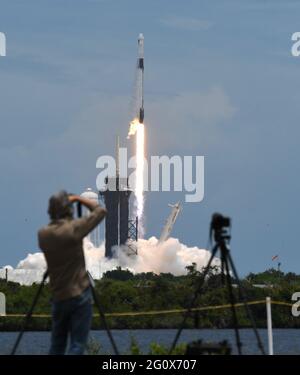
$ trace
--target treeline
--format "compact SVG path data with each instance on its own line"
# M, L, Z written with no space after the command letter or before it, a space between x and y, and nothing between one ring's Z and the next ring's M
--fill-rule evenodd
M176 309L183 309L188 307L202 278L202 273L196 270L195 263L187 267L187 274L183 276L175 276L171 274L163 274L143 273L134 275L128 270L117 269L106 272L101 280L95 282L95 286L103 309L106 313L152 311ZM291 303L291 297L294 292L300 291L300 276L293 273L285 273L274 269L270 269L262 273L248 275L241 281L249 301L262 300L269 296L275 301L282 301ZM126 329L151 328L177 328L182 319L182 314L172 314L136 316L108 317L107 320L112 328ZM0 281L0 291L7 296L7 314L26 314L38 289L38 285L24 286L11 282ZM212 269L196 300L195 307L229 304L228 292L222 281L222 277ZM221 309L197 312L193 313L186 323L187 328L227 328L232 327L232 318L230 309ZM293 318L290 307L272 305L273 327L290 328L300 327L300 318ZM51 310L49 285L45 285L34 312L36 314L50 314ZM266 309L265 304L250 306L256 322L259 327L266 327ZM18 330L23 318L9 317L0 317L0 330ZM51 318L32 318L28 330L49 330L51 326ZM250 323L243 308L237 308L240 327L249 327ZM93 329L103 328L99 318L95 317L93 321ZM237 288L233 288L235 296L237 302L241 300ZM237 282L232 280L233 285Z

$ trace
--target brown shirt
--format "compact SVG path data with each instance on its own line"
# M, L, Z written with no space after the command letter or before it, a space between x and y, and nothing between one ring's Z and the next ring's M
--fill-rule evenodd
M52 222L47 226L40 229L38 233L38 239L40 248L44 253L47 262L50 281L50 285L53 295L53 300L62 300L74 297L80 295L89 285L89 281L85 266L83 247L83 238L93 229L99 224L103 217L103 210L100 206L96 206L89 215L78 219L63 219Z

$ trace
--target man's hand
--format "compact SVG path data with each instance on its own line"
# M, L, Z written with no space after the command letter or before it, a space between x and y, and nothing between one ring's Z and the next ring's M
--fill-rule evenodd
M72 204L73 203L77 201L79 201L80 196L76 195L69 195L69 200Z
M90 210L92 210L99 206L99 205L96 201L88 199L78 195L71 195L70 194L69 199L71 203L78 202L85 206L86 207ZM102 207L103 215L104 217L107 213L107 211L106 209Z

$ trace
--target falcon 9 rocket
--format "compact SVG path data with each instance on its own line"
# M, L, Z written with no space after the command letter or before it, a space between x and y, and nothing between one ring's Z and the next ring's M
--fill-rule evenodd
M142 33L140 33L138 39L138 68L140 71L140 78L141 76L140 85L140 97L138 100L140 101L139 114L139 122L142 124L144 120L144 37Z
M136 149L135 153L136 159L136 170L134 191L136 199L136 216L138 217L139 227L139 236L142 238L144 231L143 223L144 201L144 145L145 141L144 116L144 38L143 34L139 34L138 41L138 56L136 72L136 81L134 99L134 117L130 124L127 139L135 135L136 145Z

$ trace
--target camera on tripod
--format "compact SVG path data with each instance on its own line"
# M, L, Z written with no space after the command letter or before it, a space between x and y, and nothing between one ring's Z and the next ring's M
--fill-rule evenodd
M213 213L212 218L210 226L210 236L211 238L213 233L214 235L214 240L218 243L221 239L225 240L224 239L230 240L230 236L228 232L231 227L231 219L219 213Z
M232 314L232 318L235 335L236 345L238 350L238 354L242 355L242 344L240 336L237 312L236 311L236 294L233 290L232 282L234 279L238 287L238 296L242 301L247 315L251 322L257 342L257 344L262 354L266 354L251 311L248 305L245 291L238 275L230 253L229 244L231 237L231 219L219 213L213 214L210 226L210 241L214 235L215 242L212 247L210 258L202 274L190 304L185 314L181 325L176 335L170 350L168 354L171 354L175 347L182 331L188 318L196 305L197 298L202 291L203 286L206 281L213 260L216 256L218 252L220 253L222 281L226 283ZM230 354L230 348L224 343L215 343L208 345L200 341L189 344L186 354L196 355L201 354Z
M231 219L228 217L226 217L219 213L215 213L212 217L211 226L213 230L218 230L226 228L229 228L231 225Z

